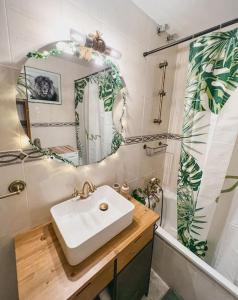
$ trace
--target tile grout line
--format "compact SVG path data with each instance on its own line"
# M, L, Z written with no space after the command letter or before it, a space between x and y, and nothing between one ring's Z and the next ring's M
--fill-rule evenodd
M9 22L7 12L6 0L4 0L4 8L6 21L7 33L7 38L9 50L10 58L10 62L12 65L13 61L12 48L12 46L11 48L10 37L9 26Z

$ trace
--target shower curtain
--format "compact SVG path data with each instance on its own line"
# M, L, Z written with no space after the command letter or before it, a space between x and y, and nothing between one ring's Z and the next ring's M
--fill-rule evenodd
M111 153L111 143L113 136L113 124L112 113L111 111L107 112L104 111L104 103L99 98L99 91L98 86L95 82L91 81L87 85L84 90L83 101L78 105L76 110L78 114L80 120L80 124L78 132L80 144L82 160L83 162L88 164L97 162Z
M202 258L206 255L207 247L207 237L216 206L216 202L221 190L237 136L238 128L238 28L227 32L217 32L199 38L190 44L188 79L187 80L185 99L185 109L178 180L177 185L177 195L178 239L193 252Z
M76 129L76 141L81 164L88 164L98 162L117 150L123 140L122 135L116 129L113 122L113 113L112 113L114 101L124 86L123 82L117 69L112 66L112 69L108 71L103 71L75 81L75 107Z

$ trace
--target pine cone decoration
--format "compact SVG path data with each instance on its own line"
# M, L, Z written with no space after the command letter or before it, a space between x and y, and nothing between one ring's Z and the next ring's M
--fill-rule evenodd
M93 43L92 48L97 51L102 53L105 52L106 46L104 41L101 36L102 36L100 32L96 31L96 33L93 38Z

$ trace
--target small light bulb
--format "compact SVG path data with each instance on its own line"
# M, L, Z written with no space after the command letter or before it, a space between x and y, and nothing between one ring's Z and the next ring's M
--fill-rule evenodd
M101 166L105 166L105 160L106 159L102 160L99 164Z
M81 45L85 45L86 41L86 35L84 35L78 32L74 31L73 30L70 34L70 39L74 41L78 44Z
M56 44L56 48L61 51L65 52L65 53L73 55L76 51L76 47L74 43L73 42L67 43L63 42L59 42Z
M102 57L101 56L97 56L94 60L95 64L97 64L99 66L103 66L104 65L104 61Z
M114 58L118 59L121 58L121 53L120 52L116 50L111 48L110 50L110 54L109 55Z
M118 158L119 157L118 152L115 152L115 153L110 156L114 159L114 160Z

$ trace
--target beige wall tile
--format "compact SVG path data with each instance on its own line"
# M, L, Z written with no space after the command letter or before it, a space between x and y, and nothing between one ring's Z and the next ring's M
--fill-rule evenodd
M16 75L17 71L15 69L11 69L6 67L0 66L0 111L1 115L0 120L0 135L1 139L0 144L0 151L20 149L20 137L18 115L17 117L15 98L16 93L15 89Z
M0 199L0 236L13 236L17 233L25 229L26 228L30 228L28 202L26 194L26 189L21 194L2 199ZM1 167L0 168L1 179L0 184L0 195L9 193L8 188L9 184L15 180L21 180L25 181L24 171L22 162L19 164Z
M10 44L9 41L7 23L7 19L5 5L5 0L0 0L0 42L1 40L0 47L0 63L3 64L10 64L11 62Z
M58 162L49 158L29 163L24 163L24 168L26 176L27 190L27 197L29 204L29 211L31 223L31 227L41 224L50 220L50 208L54 205L70 197L73 192L76 185L76 169L69 165Z

